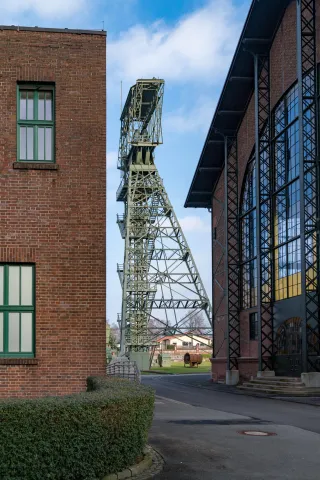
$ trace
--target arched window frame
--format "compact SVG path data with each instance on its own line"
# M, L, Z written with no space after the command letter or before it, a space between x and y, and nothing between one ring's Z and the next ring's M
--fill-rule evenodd
M274 266L274 295L275 301L286 299L301 294L301 272L300 233L300 200L299 177L299 132L298 109L298 86L295 82L281 98L275 107L272 114L272 145L274 178L273 179L273 200L274 246L273 250Z
M273 245L272 254L274 269L274 283L273 288L275 301L301 295L300 216L299 167L299 134L297 81L284 94L274 108L271 117L271 150L273 167L272 196L273 212L272 216L273 228ZM257 304L257 289L256 230L255 219L256 205L255 182L255 157L251 154L244 179L240 207L240 228L241 280L241 305L242 309L254 308Z

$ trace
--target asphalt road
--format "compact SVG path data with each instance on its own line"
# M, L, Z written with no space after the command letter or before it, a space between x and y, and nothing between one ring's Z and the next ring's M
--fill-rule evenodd
M206 383L209 377L205 375L189 376L147 376L143 378L143 383L150 385L157 391L155 416L149 439L150 444L162 454L166 462L164 470L155 480L229 480L261 479L320 480L320 407L266 398L258 398L227 392ZM248 436L241 433L248 430L271 433L271 436Z

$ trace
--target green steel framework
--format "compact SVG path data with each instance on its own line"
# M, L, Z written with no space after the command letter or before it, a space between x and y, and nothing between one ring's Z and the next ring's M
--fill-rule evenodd
M122 178L117 193L117 201L124 201L124 215L118 215L117 220L122 238L125 240L124 265L118 265L118 272L122 288L122 309L119 319L121 335L121 353L149 351L158 336L164 334L182 333L192 337L190 330L190 323L195 316L203 313L206 318L206 331L211 333L212 325L211 306L191 253L154 162L154 150L162 141L162 132L161 121L164 85L164 81L159 79L140 79L131 87L121 115L121 128L118 163Z

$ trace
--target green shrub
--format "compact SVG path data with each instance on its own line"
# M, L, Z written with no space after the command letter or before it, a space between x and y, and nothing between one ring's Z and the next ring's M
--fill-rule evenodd
M87 393L62 397L50 397L28 400L12 399L0 400L0 480L100 480L107 474L120 471L133 464L142 453L152 421L154 404L154 392L147 387L118 378L100 378L90 377L87 381Z
M168 344L166 347L166 350L175 350L175 346L173 345Z

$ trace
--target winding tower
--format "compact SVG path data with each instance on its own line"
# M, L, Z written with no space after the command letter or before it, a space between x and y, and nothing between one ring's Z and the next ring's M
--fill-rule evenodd
M168 334L183 333L192 338L192 319L199 314L203 316L202 332L211 333L212 317L210 303L193 258L155 164L155 148L163 142L161 121L164 87L164 80L154 79L139 79L130 89L121 116L121 127L118 162L118 168L121 172L121 182L117 192L117 200L124 202L124 214L116 216L121 235L125 241L124 264L118 264L117 268L122 288L122 310L118 317L121 334L121 354L128 354L132 360L136 360L140 368L149 368L150 353L157 337Z

